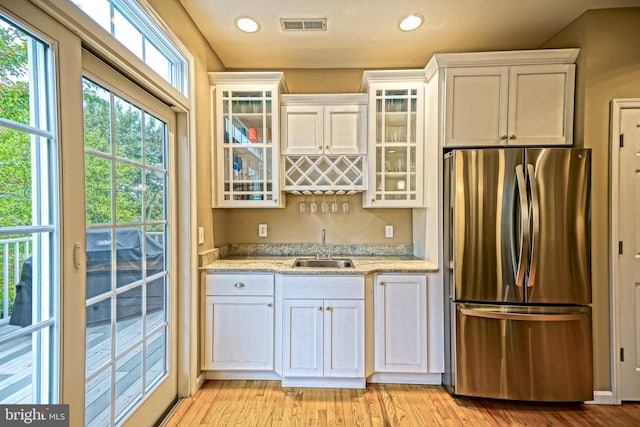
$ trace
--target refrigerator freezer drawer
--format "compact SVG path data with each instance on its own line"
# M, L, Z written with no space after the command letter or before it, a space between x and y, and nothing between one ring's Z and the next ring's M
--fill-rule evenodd
M587 306L571 307L540 307L454 304L455 312L454 384L453 394L505 399L537 401L584 401L593 399L591 308Z

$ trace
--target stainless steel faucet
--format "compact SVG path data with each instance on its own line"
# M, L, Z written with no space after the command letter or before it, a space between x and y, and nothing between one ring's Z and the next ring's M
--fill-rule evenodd
M325 228L322 229L321 242L321 249L317 252L316 257L316 259L331 259L331 251L327 250L326 243L326 232Z

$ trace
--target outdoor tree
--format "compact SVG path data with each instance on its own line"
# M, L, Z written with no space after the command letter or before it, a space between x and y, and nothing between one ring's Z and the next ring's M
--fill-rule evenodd
M4 127L0 127L0 227L27 225L31 224L31 155L30 140L27 134L9 129ZM11 27L0 26L0 117L9 120L23 124L29 124L29 100L27 39L25 35Z

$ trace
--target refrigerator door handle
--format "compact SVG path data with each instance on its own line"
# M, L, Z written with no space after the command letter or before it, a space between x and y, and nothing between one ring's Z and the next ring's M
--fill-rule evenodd
M527 283L527 287L533 287L535 283L536 270L537 270L539 254L539 246L538 244L540 236L540 220L539 215L540 211L538 189L535 173L534 166L527 163L527 167L531 189L531 214L533 225L533 234L531 242L531 249L532 253L529 268L529 273Z
M460 313L465 316L501 320L530 321L575 321L584 319L585 313L572 313L550 314L539 314L517 313L513 313L497 311L491 311L484 309L480 309L460 308Z
M515 276L515 285L522 288L524 280L526 268L525 262L529 257L529 211L528 200L526 192L526 184L523 167L520 163L515 168L520 206L520 234L519 238L520 242L520 248Z

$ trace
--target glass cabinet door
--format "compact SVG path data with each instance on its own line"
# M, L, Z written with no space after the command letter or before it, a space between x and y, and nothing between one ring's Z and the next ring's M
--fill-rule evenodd
M381 89L375 90L375 150L376 162L375 185L372 202L381 202L413 202L420 203L419 196L419 185L416 172L418 165L418 138L422 136L417 134L418 124L418 106L419 92L417 88L408 89Z
M223 126L224 130L222 150L224 165L223 201L251 200L256 201L274 201L273 141L272 136L272 99L274 95L268 90L242 91L222 90Z

